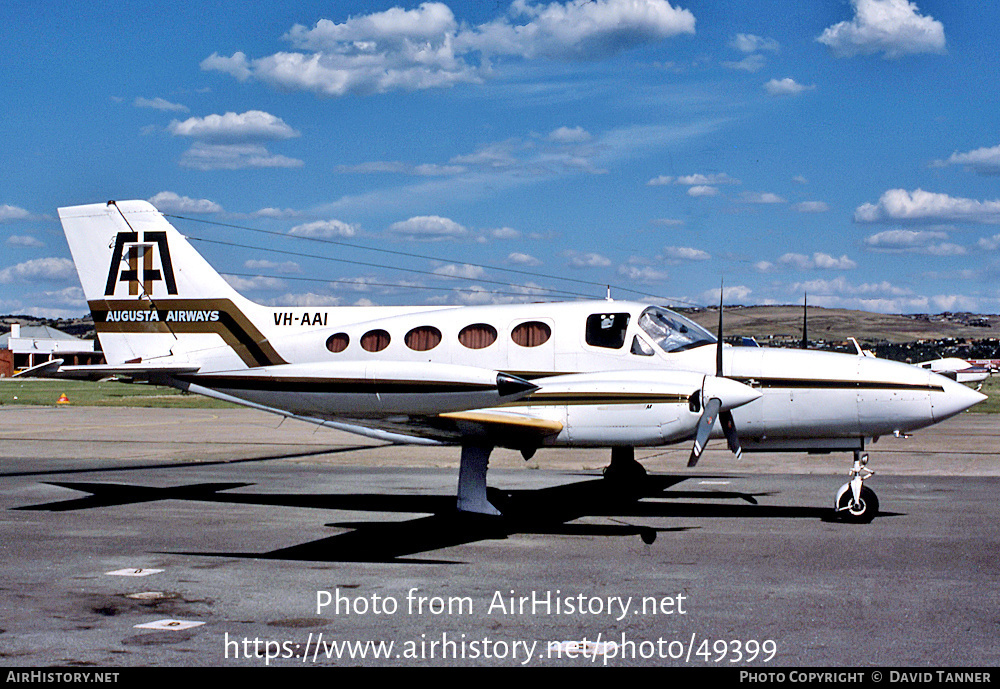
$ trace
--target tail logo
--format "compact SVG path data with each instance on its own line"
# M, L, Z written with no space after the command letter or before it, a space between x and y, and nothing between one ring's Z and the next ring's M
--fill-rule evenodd
M138 232L124 231L117 234L106 287L105 296L114 296L119 283L128 282L128 294L134 296L141 294L151 297L154 282L163 282L169 295L177 295L177 289L165 232L146 232L141 240ZM154 267L154 255L159 252L159 268Z

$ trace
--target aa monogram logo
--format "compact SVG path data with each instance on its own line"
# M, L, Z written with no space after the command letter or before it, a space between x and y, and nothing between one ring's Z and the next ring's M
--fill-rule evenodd
M145 232L141 241L137 232L119 232L116 237L114 251L109 270L105 296L113 296L119 283L128 282L129 295L152 295L153 283L163 281L169 295L177 295L177 290L165 232ZM154 253L159 252L159 268L154 267Z

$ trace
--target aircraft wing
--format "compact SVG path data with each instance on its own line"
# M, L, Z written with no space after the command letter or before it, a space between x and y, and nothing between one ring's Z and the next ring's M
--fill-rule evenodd
M119 375L144 380L168 376L193 373L199 370L199 365L164 364L160 365L147 363L108 365L88 365L64 366L64 359L54 359L16 373L13 377L74 379L95 381Z
M297 416L298 419L388 442L407 444L460 444L471 439L481 439L486 444L510 447L536 447L542 445L546 437L556 435L564 429L561 422L542 419L521 413L507 413L501 410L482 409L473 411L451 412L434 415L381 418L341 418L330 420Z

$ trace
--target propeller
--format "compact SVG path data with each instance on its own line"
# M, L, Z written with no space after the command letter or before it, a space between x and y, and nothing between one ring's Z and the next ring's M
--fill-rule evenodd
M729 448L735 455L738 461L742 457L742 451L731 409L756 399L761 394L742 384L723 377L723 291L720 287L720 300L716 355L716 377L705 376L700 396L703 411L697 425L694 444L687 467L695 467L706 445L717 418L720 423Z

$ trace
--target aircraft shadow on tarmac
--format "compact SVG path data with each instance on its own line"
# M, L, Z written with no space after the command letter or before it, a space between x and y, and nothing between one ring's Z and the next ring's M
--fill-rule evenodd
M249 483L205 483L163 488L111 483L53 482L49 484L89 493L87 497L16 508L37 511L72 511L164 500L185 500L222 503L390 513L414 513L428 515L405 521L353 521L326 524L347 531L309 542L262 553L232 552L177 553L192 555L311 561L347 562L456 563L452 561L407 557L450 547L519 534L543 534L593 536L638 536L648 545L662 532L682 532L697 526L659 527L627 523L627 519L720 518L764 519L774 518L831 519L830 508L758 505L756 498L768 495L714 490L684 491L673 488L683 481L707 476L652 475L625 483L593 477L553 487L527 490L489 489L489 499L504 515L497 517L457 512L455 496L368 494L301 494L231 493L222 491L254 485ZM587 517L603 517L612 523L594 524L575 521ZM739 504L719 504L718 500L740 500Z

